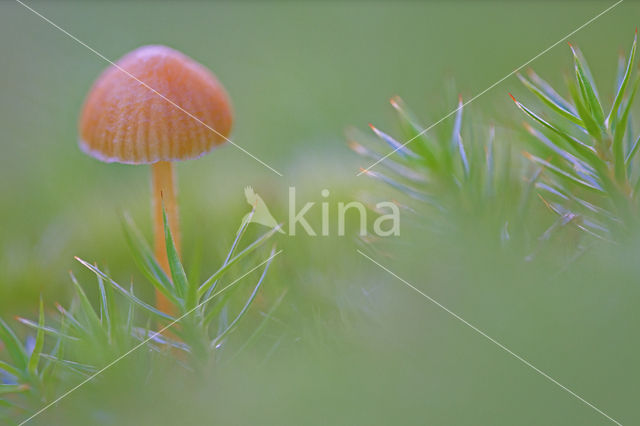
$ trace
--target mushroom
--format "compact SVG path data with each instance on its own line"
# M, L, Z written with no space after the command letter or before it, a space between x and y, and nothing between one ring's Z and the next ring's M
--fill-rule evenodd
M90 90L81 112L79 124L79 145L84 152L100 161L130 164L150 164L152 172L152 204L154 223L154 241L155 255L159 263L170 277L169 265L165 248L162 209L164 205L169 225L179 251L180 244L179 220L174 162L200 157L227 140L232 124L232 111L227 93L214 75L206 68L180 52L165 46L153 45L141 47L129 53L105 70ZM156 293L158 308L166 312L172 309L169 301L160 293Z

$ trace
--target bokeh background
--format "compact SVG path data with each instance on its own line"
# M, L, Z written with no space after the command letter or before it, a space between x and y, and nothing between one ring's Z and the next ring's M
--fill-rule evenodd
M247 208L242 189L251 184L280 219L286 216L288 186L296 186L301 201L319 201L322 188L330 189L332 202L355 200L364 189L384 197L384 189L355 173L366 163L347 148L344 134L349 125L365 130L369 121L392 132L395 123L388 98L399 94L428 125L451 107L451 80L466 99L475 95L614 3L601 1L360 2L287 1L27 2L30 6L113 61L141 44L165 44L182 51L213 70L230 93L237 118L232 140L284 174L281 178L230 145L199 159L178 165L186 264L201 252L204 273L215 271ZM360 242L347 238L281 238L282 257L267 285L267 295L288 289L281 315L266 331L263 341L218 369L211 380L195 383L179 374L122 390L118 374L80 390L41 418L42 424L55 424L60 419L107 424L444 424L606 424L605 418L399 283L355 252ZM77 115L91 83L108 64L16 2L3 1L0 10L0 316L34 315L40 294L49 305L69 298L68 270L79 270L74 255L104 264L121 278L134 275L134 266L118 224L123 211L129 212L148 236L150 231L148 167L103 164L81 153L76 144ZM446 247L465 246L465 240L426 241L407 224L383 258L389 267L625 425L640 422L637 404L640 370L637 365L639 273L636 251L598 248L561 271L470 251L464 260ZM640 13L640 4L627 0L569 39L583 49L599 82L613 82L599 90L611 97L618 51L629 47ZM507 93L524 93L513 76L473 103L465 112L495 125L505 135L521 121ZM540 75L555 85L571 72L571 55L563 42L531 64Z

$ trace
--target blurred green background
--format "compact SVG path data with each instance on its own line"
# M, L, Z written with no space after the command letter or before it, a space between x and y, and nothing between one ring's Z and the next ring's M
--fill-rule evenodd
M445 87L452 78L465 98L474 96L609 6L614 2L487 2L282 1L194 2L28 2L31 7L112 60L143 44L165 44L180 50L213 70L230 93L237 117L232 140L284 174L281 178L230 145L199 159L178 165L186 264L199 247L205 255L204 273L214 271L247 209L241 189L250 184L267 202L278 219L286 216L287 187L296 186L301 201L319 201L321 188L331 189L331 201L351 201L364 189L386 194L378 185L354 174L366 163L346 148L344 130L351 125L364 130L369 121L392 132L394 124L389 98L399 94L419 115L425 125L439 119L448 104ZM605 418L522 364L358 255L353 238L283 238L279 244L286 250L266 284L272 295L286 287L288 293L280 322L269 328L262 344L218 369L212 380L195 384L179 374L123 393L116 379L82 389L40 419L41 424L71 421L99 423L340 424L606 424ZM120 277L132 276L134 268L119 227L120 212L128 210L147 234L150 230L148 167L103 164L80 153L76 143L77 115L91 83L108 64L19 4L7 0L0 4L0 314L5 319L17 314L33 316L40 293L48 303L67 300L70 293L67 270L78 270L73 255L103 264ZM466 253L466 261L447 247L464 246L466 241L448 240L441 245L407 226L387 250L396 250L384 259L386 265L622 423L638 423L638 279L637 250L598 249L560 273L552 268L531 270L516 259L494 258L487 253ZM598 82L613 82L618 51L629 46L640 12L639 4L628 0L569 39L583 48ZM506 92L524 93L513 76L472 104L466 112L508 128L521 120ZM564 42L531 64L550 83L560 83L572 60ZM613 87L599 87L605 97L611 97ZM105 413L95 410L98 395Z

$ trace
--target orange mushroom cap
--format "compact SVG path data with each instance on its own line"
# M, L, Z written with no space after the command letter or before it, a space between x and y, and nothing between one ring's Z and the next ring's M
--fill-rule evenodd
M87 97L82 110L79 123L79 145L84 152L102 161L132 164L147 164L162 161L173 161L197 158L224 142L230 132L232 124L232 112L228 95L223 87L209 70L180 52L165 46L154 45L141 47L129 53L103 72L94 84Z

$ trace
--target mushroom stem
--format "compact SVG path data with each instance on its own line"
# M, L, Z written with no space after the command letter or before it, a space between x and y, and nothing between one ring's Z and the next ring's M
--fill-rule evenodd
M179 215L178 206L176 198L177 192L175 170L173 163L169 162L158 162L151 165L152 171L153 212L154 220L154 246L156 258L160 265L170 278L171 274L166 250L163 217L163 205L166 213L168 222L178 253L180 253L180 238ZM157 308L166 313L172 313L174 308L169 300L163 295L156 290L156 302Z

